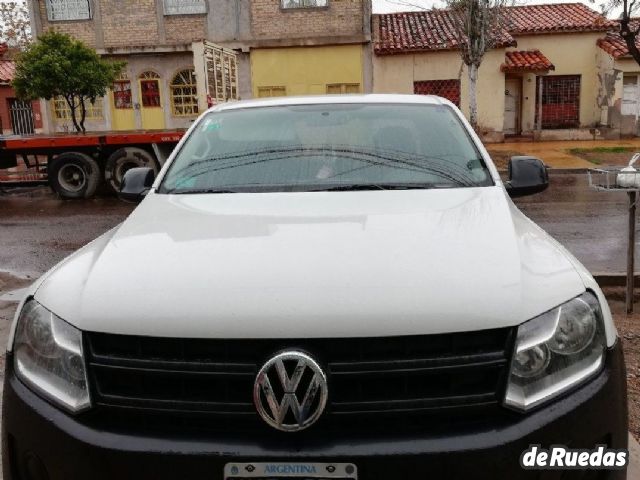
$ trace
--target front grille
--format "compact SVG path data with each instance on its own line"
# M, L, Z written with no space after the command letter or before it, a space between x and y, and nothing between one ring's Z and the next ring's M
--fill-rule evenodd
M286 349L302 350L314 357L326 372L329 384L329 399L323 421L323 426L369 425L371 419L387 418L398 429L403 421L407 426L420 424L418 419L429 416L431 426L435 415L440 421L459 416L460 410L482 416L489 409L497 409L503 394L509 355L513 339L512 329L494 329L482 331L449 334L382 338L298 339L183 339L86 333L86 346L92 397L98 409L116 411L181 416L204 421L211 418L219 426L230 420L251 430L270 429L258 416L252 401L253 383L258 370L273 354Z

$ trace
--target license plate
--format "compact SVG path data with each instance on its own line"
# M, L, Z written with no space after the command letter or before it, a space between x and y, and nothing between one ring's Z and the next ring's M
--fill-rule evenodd
M224 480L259 479L270 480L289 479L337 480L357 480L357 469L355 465L350 463L308 463L286 462L259 462L257 463L229 463L225 465L224 472Z

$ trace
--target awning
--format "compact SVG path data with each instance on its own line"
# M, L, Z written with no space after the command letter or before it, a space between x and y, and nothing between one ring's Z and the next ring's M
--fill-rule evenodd
M555 66L538 50L531 50L527 51L507 51L505 54L505 62L501 66L501 71L508 73L547 72L551 70L555 70Z

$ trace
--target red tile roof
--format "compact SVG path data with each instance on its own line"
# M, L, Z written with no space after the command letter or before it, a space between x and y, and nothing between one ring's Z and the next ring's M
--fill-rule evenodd
M9 83L13 80L15 72L15 64L13 61L5 60L0 60L0 84L5 84Z
M610 30L616 27L616 22L608 19L596 11L581 3L569 3L565 4L551 4L508 7L508 22L507 29L513 35L554 33L565 32L601 32Z
M0 43L0 84L8 84L13 80L15 72L15 62L8 60L3 60L2 57L8 50L8 45L5 43Z
M608 32L604 39L600 39L597 41L597 45L616 59L628 55L629 53L626 43L623 39L618 31ZM637 29L640 25L640 19L633 19L630 23L631 28ZM640 37L636 37L636 44L640 49Z
M378 54L388 54L430 50L449 50L456 49L459 43L457 39L457 25L454 12L447 10L438 10L434 10L415 12L406 12L374 15L374 51ZM515 46L515 41L505 30L497 33L497 46Z
M405 12L373 15L374 52L380 55L421 51L457 49L455 13L447 10L431 10L416 12ZM513 35L573 32L602 32L614 29L616 24L583 4L582 3L520 6L507 8L507 29L497 32L497 47L516 46Z
M555 66L538 50L530 50L528 51L507 51L505 54L505 63L501 65L501 70L508 73L525 72L523 71L532 72L530 71L537 72L555 70Z

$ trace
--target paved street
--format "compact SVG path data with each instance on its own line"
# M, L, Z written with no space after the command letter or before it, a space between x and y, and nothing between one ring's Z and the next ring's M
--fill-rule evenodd
M624 193L598 192L589 188L587 174L553 174L550 181L551 185L547 191L537 195L521 198L516 201L521 210L570 250L592 273L623 273L626 269L627 230L628 214L628 196ZM636 241L640 241L639 234Z

